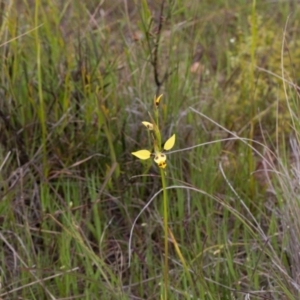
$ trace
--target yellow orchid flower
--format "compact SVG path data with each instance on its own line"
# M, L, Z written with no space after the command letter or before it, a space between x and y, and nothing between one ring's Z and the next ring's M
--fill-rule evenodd
M154 129L154 125L153 124L149 122L143 121L142 123L146 128L150 130L150 131Z
M142 160L146 160L147 159L151 157L149 156L154 156L154 160L155 162L160 168L165 169L167 165L166 160L167 159L166 154L165 154L158 150L156 150L154 154L147 150L140 150L138 151L130 153ZM164 150L169 150L174 147L175 141L175 134L173 134L165 143L163 149Z
M163 95L162 93L160 96L154 98L154 102L156 107L158 107L161 99Z

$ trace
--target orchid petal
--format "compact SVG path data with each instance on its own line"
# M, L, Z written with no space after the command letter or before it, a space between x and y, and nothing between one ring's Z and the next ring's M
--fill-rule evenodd
M151 154L151 152L147 150L138 150L140 151L132 152L131 154L142 160L145 160L150 158Z
M175 134L173 134L165 143L163 148L165 149L163 150L170 150L172 147L173 149L173 147L175 143Z

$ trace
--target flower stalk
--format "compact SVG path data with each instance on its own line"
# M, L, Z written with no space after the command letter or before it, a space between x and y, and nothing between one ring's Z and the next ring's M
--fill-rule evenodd
M158 110L162 95L154 98L154 121L150 113L150 118L151 122L143 121L142 123L148 130L150 134L151 139L152 149L154 149L154 152L144 149L134 152L131 154L142 160L145 160L153 157L154 162L156 163L160 170L163 193L163 218L164 240L164 250L165 254L164 261L164 269L163 276L164 280L163 297L164 300L168 300L168 283L169 279L168 258L169 254L168 247L168 198L166 186L166 178L165 169L167 166L167 156L165 152L173 148L176 138L174 134L166 141L162 148L161 137L161 132L159 126L159 110Z

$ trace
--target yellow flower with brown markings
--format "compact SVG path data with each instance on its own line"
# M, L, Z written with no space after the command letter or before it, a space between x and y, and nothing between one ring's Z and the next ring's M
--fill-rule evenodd
M154 156L154 160L156 164L157 164L159 168L165 169L167 165L166 160L167 159L166 154L165 155L162 151L156 150L154 154L153 154L148 150L143 149L135 152L132 152L131 154L142 160L144 160L148 159L152 156ZM173 134L165 143L163 147L163 150L167 151L173 148L173 147L175 143L175 134Z
M149 130L153 130L154 129L154 125L153 124L149 122L143 121L142 124Z
M154 102L156 107L158 107L161 99L163 95L162 94L159 96L154 98Z

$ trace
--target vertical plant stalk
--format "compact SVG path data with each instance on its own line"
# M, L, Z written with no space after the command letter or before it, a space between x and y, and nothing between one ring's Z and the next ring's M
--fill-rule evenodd
M9 26L8 24L11 19L11 13L14 2L13 0L7 2L6 3L3 1L0 2L0 9L1 13L0 18L0 44L2 44L3 43L2 38L5 32Z
M115 150L112 139L111 134L111 132L108 127L108 121L104 110L102 106L100 106L103 117L104 120L103 125L104 130L108 143L110 151L110 155L112 163L112 165L116 164L116 170L115 174L116 180L120 175L120 167L117 161Z
M47 176L48 171L47 150L46 144L47 134L46 124L45 113L45 108L43 95L42 82L41 61L41 48L39 36L39 30L35 30L36 48L36 55L37 67L38 85L39 110L37 111L40 121L42 133L42 137L43 159L43 165L44 175ZM36 1L35 6L35 26L38 27L39 25L39 16L38 14L40 5L40 1Z
M150 135L152 138L154 153L152 153L148 150L145 149L133 152L131 154L142 160L145 160L151 158L152 156L160 169L161 178L163 195L163 220L164 242L164 252L163 282L164 280L163 289L163 293L162 299L167 300L168 298L168 284L169 280L168 259L169 254L168 247L168 239L169 235L168 226L168 199L166 183L165 169L167 165L165 151L172 149L175 143L175 139L176 135L174 134L165 142L162 147L161 140L161 135L159 125L159 117L158 108L162 95L154 98L154 121L150 114L150 118L153 123L151 123L144 121L141 123L150 131L151 131Z
M256 59L255 54L257 47L257 23L256 4L256 0L253 0L252 4L251 27L251 34L252 38L251 49L251 60L250 69L251 67L250 76L250 91L254 91L254 82L255 78L254 74L256 65ZM254 131L255 127L256 119L255 117L257 112L256 103L255 99L252 100L251 111L250 136L249 135L250 140L250 145L252 145L252 141L254 136ZM252 174L254 171L254 163L253 158L252 151L249 147L248 157L249 165L249 174ZM253 197L254 194L255 188L254 176L250 176L250 191Z
M163 274L164 280L164 300L167 300L168 296L168 283L169 279L168 260L168 255L169 257L168 250L168 197L166 187L166 182L165 173L163 169L160 169L161 177L163 192L163 217L164 237L164 250L165 254L164 261L164 276Z

